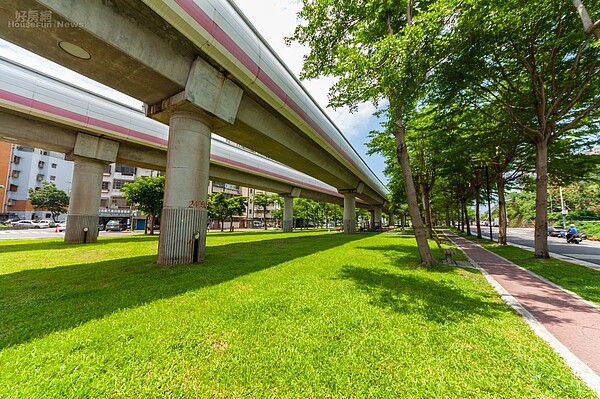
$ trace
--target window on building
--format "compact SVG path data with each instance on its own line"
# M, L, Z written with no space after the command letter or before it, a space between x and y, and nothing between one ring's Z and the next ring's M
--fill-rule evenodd
M43 161L39 161L38 164L38 168L44 168L45 164L45 162Z
M128 175L132 176L135 175L136 170L135 167L127 166L128 165L117 164L115 167L115 172L118 172L122 174L123 175Z
M20 171L18 170L13 170L11 176L13 178L18 178L20 174Z
M16 164L20 164L21 157L15 155L13 158L13 163Z
M216 187L225 188L225 183L217 182L213 182L213 187Z
M18 191L18 185L12 184L10 184L9 189L9 191L14 192Z
M42 174L38 174L36 180L39 181L43 181L44 179L44 175Z
M106 181L103 181L102 184L102 190L105 191L109 191L110 187L110 182Z
M51 165L51 169L52 168L56 169L57 168L57 164L56 163L52 163Z
M51 174L50 179L50 181L55 181L56 180L56 176L52 176Z
M118 179L115 179L113 183L113 188L116 190L121 190L123 186L127 181Z
M100 207L103 208L107 208L108 206L109 201L108 198L102 198L100 202Z
M111 166L112 165L108 164L104 166L104 171L102 172L106 175L110 175L111 173Z
M111 202L113 208L127 208L129 207L126 200L124 198L120 197L113 197Z

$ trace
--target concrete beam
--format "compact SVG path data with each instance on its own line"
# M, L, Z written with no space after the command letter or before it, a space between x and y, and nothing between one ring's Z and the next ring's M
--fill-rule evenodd
M242 89L205 61L199 58L192 65L186 85L185 90L151 105L145 105L146 115L169 125L170 114L172 109L185 110L192 112L200 111L212 117L211 126L234 124L243 93Z
M76 131L52 125L45 121L40 121L19 116L6 112L0 111L0 140L4 141L11 142L63 153L67 153L72 151L75 145L77 135Z
M75 145L71 153L67 154L67 159L72 158L75 156L89 158L108 163L116 162L117 155L119 146L119 142L114 141L101 138L80 132L77 135Z
M236 121L233 125L216 126L214 132L224 137L285 164L295 169L299 170L335 187L356 187L359 182L358 178L339 162L323 149L317 147L305 136L299 133L297 129L291 126L278 115L244 93L241 101Z
M212 181L215 181L253 188L279 194L283 194L289 192L292 187L288 184L265 178L260 176L254 175L241 171L226 168L222 166L214 164L211 164L210 169L210 177Z
M5 39L42 56L147 103L155 103L184 89L191 63L196 59L196 51L187 39L141 2L132 0L100 0L78 1L46 0L6 0L0 8L0 36ZM23 28L14 27L15 13L20 10L36 10L40 13L50 11L52 18L51 23L46 26ZM90 53L91 59L78 59L59 48L59 42L70 42Z

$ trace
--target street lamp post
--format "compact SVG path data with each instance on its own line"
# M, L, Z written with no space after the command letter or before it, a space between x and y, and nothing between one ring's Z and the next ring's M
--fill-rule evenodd
M492 217L491 208L490 189L488 167L487 164L485 168L486 174L486 187L487 193L488 213L488 221L490 233L490 240L493 241L492 230Z

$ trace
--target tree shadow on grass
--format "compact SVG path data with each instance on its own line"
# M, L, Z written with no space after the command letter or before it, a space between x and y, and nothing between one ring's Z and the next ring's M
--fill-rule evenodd
M417 268L422 267L420 264L420 256L417 247L414 245L405 245L400 242L395 242L391 244L383 246L369 246L359 247L360 249L367 250L371 250L383 253L388 257L395 266L406 268ZM431 248L433 255L440 262L436 265L427 269L438 272L445 272L452 271L453 267L442 263L444 256L439 248Z
M107 261L17 272L0 276L0 349L26 342L62 330L73 328L91 320L101 318L118 310L135 307L161 299L173 297L183 293L215 285L298 258L365 238L358 235L341 235L301 236L207 247L207 258L202 264L189 264L165 267L155 264L156 255L140 256ZM123 239L85 245L85 249L102 244L109 252L111 243L119 244ZM37 243L36 248L43 246L53 248L56 243Z
M494 297L490 294L474 294L454 286L449 282L436 281L423 276L392 273L382 269L376 269L351 266L345 266L342 270L342 278L353 280L359 288L370 294L372 304L391 311L404 314L419 314L429 321L443 324L463 321L476 315L493 318L510 311L510 309L502 304L494 301Z
M16 242L14 240L0 241L0 252L3 253L28 251L47 250L55 250L69 248L81 248L93 245L94 246L109 245L113 244L117 241L121 243L139 242L158 241L158 235L143 235L130 236L100 237L98 241L94 243L84 244L67 244L61 239L53 238L41 240L33 240L29 239L25 240L20 240Z

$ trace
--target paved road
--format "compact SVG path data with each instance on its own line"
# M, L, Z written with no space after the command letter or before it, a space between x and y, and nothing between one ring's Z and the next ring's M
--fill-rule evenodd
M12 230L0 230L0 240L17 239L25 239L48 238L64 238L64 232L55 232L55 228L49 228L47 229L34 229ZM100 236L110 236L125 235L130 234L133 232L99 231Z
M569 258L573 258L584 262L588 262L599 267L600 267L600 242L585 240L579 244L567 244L565 238L552 237L548 237L548 246L551 254L557 254ZM529 248L534 248L533 238L534 228L510 228L507 233L507 241L511 244L519 245ZM482 236L489 239L489 231L486 227L484 232L482 228ZM493 237L497 239L497 228L493 228Z

